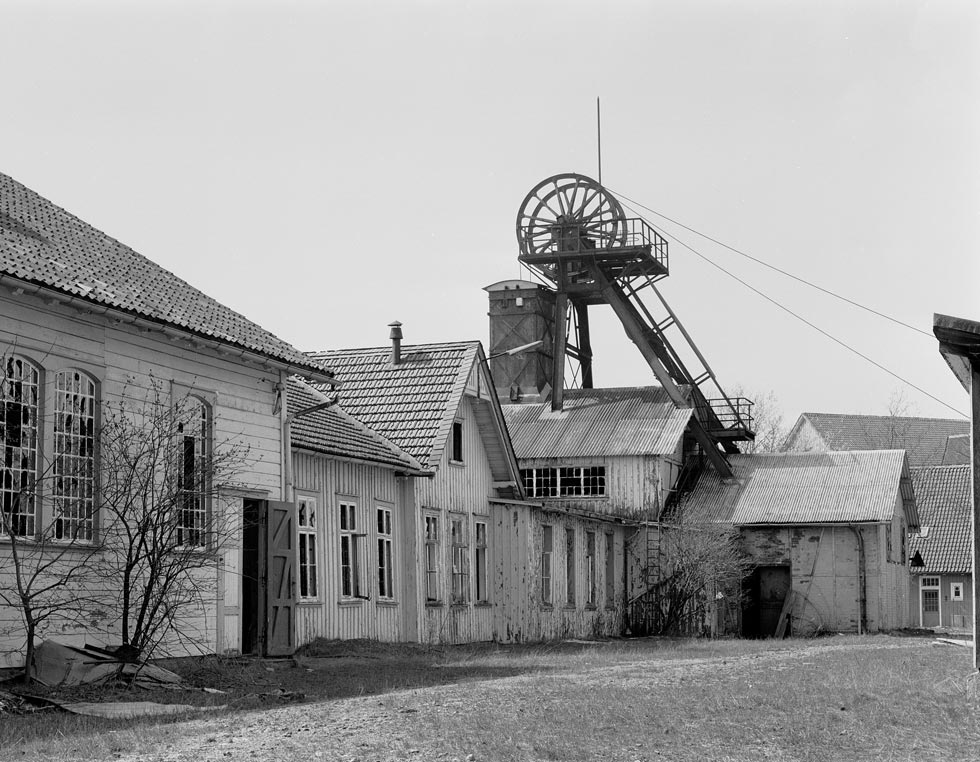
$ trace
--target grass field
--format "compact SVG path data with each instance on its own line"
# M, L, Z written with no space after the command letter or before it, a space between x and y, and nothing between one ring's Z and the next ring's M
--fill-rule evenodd
M206 663L183 666L200 681L226 687L226 703L251 695L251 699L233 708L179 722L109 721L50 714L43 718L0 717L0 759L302 760L612 760L625 762L667 760L980 760L980 700L969 649L937 646L924 639L840 636L815 640L762 641L644 640L524 647L463 647L434 650L400 647L386 651L377 646L330 644L297 663ZM267 707L253 693L273 685L306 693L306 703ZM209 694L198 694L197 704L216 700ZM189 694L176 694L170 701L188 702Z

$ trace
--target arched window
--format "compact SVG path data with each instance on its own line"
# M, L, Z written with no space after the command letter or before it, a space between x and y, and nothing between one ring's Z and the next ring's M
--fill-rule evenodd
M0 444L2 448L2 460L0 464L0 506L2 510L3 530L18 537L30 537L36 534L36 484L38 477L38 436L40 371L26 359L16 356L3 357L0 375Z
M211 437L211 419L209 406L201 399L189 395L184 402L178 427L179 436L178 493L179 497L177 531L177 544L183 547L204 547L207 543L208 500L210 492L209 478Z
M53 477L52 496L54 511L54 537L60 540L88 542L94 538L96 467L96 384L90 377L78 370L68 369L57 372L55 377L53 434Z

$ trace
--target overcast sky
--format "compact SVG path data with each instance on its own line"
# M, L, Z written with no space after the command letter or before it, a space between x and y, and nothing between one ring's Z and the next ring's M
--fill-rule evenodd
M20 3L0 1L0 56L5 74L0 106L0 169L304 350L386 344L390 320L402 320L407 343L487 338L486 284L520 276L514 222L521 200L538 181L561 171L596 175L595 98L601 96L603 181L608 188L758 258L930 333L934 311L980 320L980 5L973 2L375 2ZM775 393L788 421L806 411L884 413L897 381L672 243L665 295L725 385ZM958 409L968 410L968 398L941 359L935 340L835 301L665 222L662 228L841 340ZM607 307L593 314L596 386L647 385L653 377ZM907 395L919 415L953 417L949 409L909 388Z

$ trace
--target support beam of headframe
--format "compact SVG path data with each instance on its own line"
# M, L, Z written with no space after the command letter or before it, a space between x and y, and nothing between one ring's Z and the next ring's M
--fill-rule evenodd
M599 267L592 266L591 274L606 300L620 320L629 338L637 347L662 386L676 406L680 408L692 406L693 400L686 399L674 378L683 376L659 340L647 326L619 288L604 275ZM695 413L690 420L691 432L719 474L726 478L734 476L731 468L723 454L718 450L716 440L710 436L698 416L699 412L696 405ZM698 389L692 385L691 393L697 395Z
M581 372L581 386L584 390L593 388L592 359L592 353L588 309L588 305L582 302L573 302L576 313L577 340L579 352L579 360Z

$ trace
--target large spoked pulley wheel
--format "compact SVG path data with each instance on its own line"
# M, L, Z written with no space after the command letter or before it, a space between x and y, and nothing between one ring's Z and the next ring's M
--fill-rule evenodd
M532 259L549 254L560 254L625 244L626 235L625 215L619 202L596 181L586 176L574 173L563 173L547 178L532 189L521 205L517 220L517 235L522 256Z

